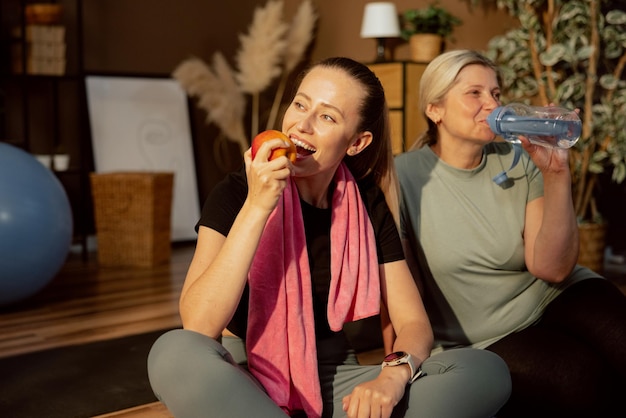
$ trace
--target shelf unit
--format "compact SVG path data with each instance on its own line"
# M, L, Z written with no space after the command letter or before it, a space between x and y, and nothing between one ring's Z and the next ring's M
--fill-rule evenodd
M93 213L88 173L93 170L93 163L83 66L82 13L82 0L37 1L19 0L2 0L0 7L1 50L0 65L0 140L20 148L32 154L52 155L63 152L70 155L70 164L67 170L56 170L54 164L50 167L66 190L73 211L74 227L74 240L82 245L83 257L87 257L87 237L94 233ZM36 3L59 4L62 8L62 18L54 27L62 27L64 32L64 49L65 69L52 74L31 65L28 61L32 50L26 35L30 29L26 14L26 7Z
M409 149L421 133L427 129L427 124L425 118L419 111L418 104L419 83L427 64L408 61L392 61L372 64L367 65L377 76L384 88L389 110L392 141L392 150L395 155L403 152Z

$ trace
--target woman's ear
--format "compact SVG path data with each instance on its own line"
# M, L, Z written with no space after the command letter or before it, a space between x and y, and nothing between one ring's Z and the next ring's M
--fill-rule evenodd
M372 133L368 131L364 131L358 135L354 141L350 144L347 151L347 155L353 156L358 154L371 144L373 137Z
M426 108L425 114L430 120L436 124L437 124L441 121L441 117L439 109L439 107L431 103L429 103Z

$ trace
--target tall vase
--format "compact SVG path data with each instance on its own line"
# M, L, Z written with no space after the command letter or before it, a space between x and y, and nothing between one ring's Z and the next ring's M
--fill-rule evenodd
M580 247L578 260L578 264L585 266L598 273L602 273L604 268L604 256L606 244L605 238L606 234L606 224L602 223L586 223L578 225L579 231L579 237Z
M443 37L436 34L414 34L409 38L410 56L413 61L427 63L436 57L442 52L443 46Z

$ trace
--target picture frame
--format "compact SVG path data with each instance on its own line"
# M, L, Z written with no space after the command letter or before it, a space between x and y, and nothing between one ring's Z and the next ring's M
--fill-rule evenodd
M86 77L86 88L93 147L95 172L99 173L125 171L174 172L174 185L172 207L171 240L176 241L195 240L197 236L194 228L200 216L200 211L191 126L187 95L175 79L160 77L110 76L91 75Z

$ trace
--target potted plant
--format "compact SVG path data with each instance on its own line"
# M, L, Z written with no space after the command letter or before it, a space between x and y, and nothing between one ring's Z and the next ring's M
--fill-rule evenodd
M505 101L532 102L543 105L553 103L572 109L578 108L583 122L582 136L570 152L570 159L574 205L581 232L581 253L579 262L597 270L602 270L604 249L604 222L596 204L600 174L606 171L615 183L622 183L626 176L626 84L624 69L626 62L626 13L613 2L604 0L497 0L497 5L519 20L519 26L489 41L487 54L501 68L502 84ZM597 250L595 254L586 254L586 248ZM589 237L588 233L594 234L595 240Z
M411 56L414 61L428 62L442 52L445 40L451 38L454 27L459 25L463 22L458 18L436 3L432 3L424 8L407 9L401 16L401 31L402 37L410 43Z

